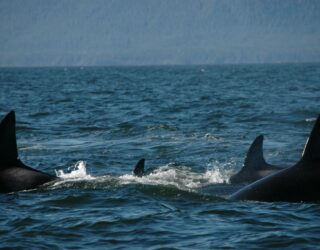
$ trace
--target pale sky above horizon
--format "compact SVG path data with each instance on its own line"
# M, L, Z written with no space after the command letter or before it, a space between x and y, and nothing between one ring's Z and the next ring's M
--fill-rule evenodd
M97 0L88 1L84 0L0 0L0 66L33 66L90 65L146 65L244 63L300 62L320 62L320 0L284 0L280 1L248 0L237 1L229 0L222 1L216 0L111 0L107 1Z

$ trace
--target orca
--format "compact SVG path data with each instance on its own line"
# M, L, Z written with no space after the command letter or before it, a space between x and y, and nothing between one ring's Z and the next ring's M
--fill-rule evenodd
M0 192L7 193L33 189L44 184L58 179L58 177L37 170L25 165L18 157L18 152L16 139L15 116L15 112L11 110L5 117L0 124Z
M138 177L142 177L144 174L145 159L140 159L136 165L133 171L134 176Z
M230 200L250 200L268 202L313 202L320 201L320 115L319 115L307 141L301 158L296 164L292 166L279 171L271 175L265 177L244 187L230 196Z
M16 125L15 112L11 111L3 119L0 124L0 193L8 193L34 189L46 183L53 182L61 179L61 178L48 174L30 167L24 164L18 157L18 152L16 138L16 130L15 123ZM144 175L144 167L145 159L141 159L136 165L134 169L134 175L141 177Z
M245 182L250 183L262 178L266 176L274 173L286 167L282 167L269 164L265 161L263 154L263 139L264 139L263 135L260 135L255 138L248 151L245 159L244 164L240 171L234 175L230 177L229 182L232 184L237 184Z

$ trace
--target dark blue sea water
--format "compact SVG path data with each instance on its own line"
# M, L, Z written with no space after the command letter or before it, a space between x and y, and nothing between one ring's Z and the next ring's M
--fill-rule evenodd
M33 68L0 68L0 119L11 110L15 110L17 119L17 136L20 159L31 167L62 177L57 183L31 191L0 195L0 248L25 249L254 249L278 248L299 249L320 249L320 203L266 203L228 200L228 196L242 186L228 184L229 177L240 169L249 146L258 134L265 134L264 153L268 163L291 165L298 160L316 118L320 112L320 64L277 64L270 65L187 66L149 67ZM147 175L141 178L132 176L133 167L140 158L146 158Z

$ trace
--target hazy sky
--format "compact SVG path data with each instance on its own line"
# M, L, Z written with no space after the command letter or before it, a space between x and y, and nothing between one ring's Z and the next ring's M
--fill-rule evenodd
M190 64L240 63L301 62L320 62L320 0L175 0L0 0L0 66L54 66L77 65L115 65Z

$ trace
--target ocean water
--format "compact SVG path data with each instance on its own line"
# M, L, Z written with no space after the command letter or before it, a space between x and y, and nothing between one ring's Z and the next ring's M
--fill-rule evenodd
M298 161L307 138L320 111L320 64L274 64L268 65L185 66L145 67L4 68L0 68L0 119L11 110L16 110L17 126L17 139L20 159L29 166L61 177L60 181L34 190L0 195L0 249L232 249L320 249L320 203L271 203L228 200L228 196L244 185L232 185L228 183L229 177L240 169L249 146L257 135L265 134L264 152L267 163L290 165ZM147 173L143 178L134 177L131 172L139 158L145 158Z

